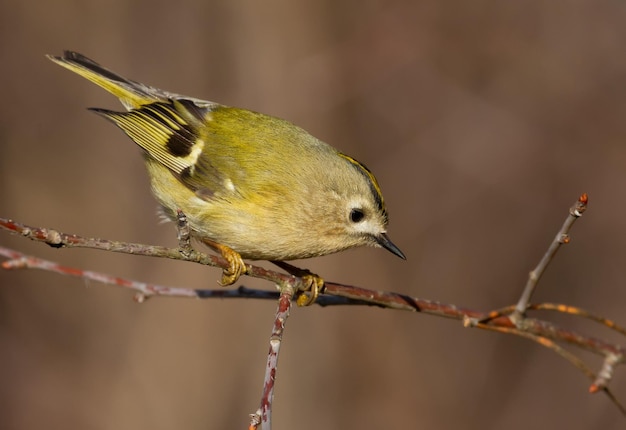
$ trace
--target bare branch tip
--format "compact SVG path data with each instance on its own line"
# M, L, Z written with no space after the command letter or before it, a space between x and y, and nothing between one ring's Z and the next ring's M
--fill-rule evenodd
M580 197L579 198L579 203L585 206L587 206L588 202L588 197L587 193L582 193Z
M571 215L576 217L580 217L586 211L588 204L588 196L586 193L582 193L575 205L571 209Z

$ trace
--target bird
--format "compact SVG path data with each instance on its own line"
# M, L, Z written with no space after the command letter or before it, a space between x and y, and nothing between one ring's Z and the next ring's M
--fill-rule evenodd
M85 56L74 51L64 51L62 56L46 56L52 61L94 83L118 98L126 110L122 112L99 108L88 108L122 129L142 150L153 193L168 218L175 219L178 211L185 213L193 237L222 255L229 262L222 274L221 285L232 285L247 269L244 259L279 262L316 257L362 246L382 247L404 260L406 256L387 236L388 214L380 187L373 173L363 164L318 139L292 123L269 115L169 92L122 77ZM313 301L323 286L323 280L315 275L309 280Z

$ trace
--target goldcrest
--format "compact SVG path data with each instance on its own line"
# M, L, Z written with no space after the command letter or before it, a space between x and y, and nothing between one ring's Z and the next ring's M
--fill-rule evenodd
M127 111L121 112L91 108L97 113L112 121L142 148L153 192L168 217L175 219L177 209L185 213L194 237L222 254L231 265L223 272L222 285L233 284L246 269L243 259L281 261L314 257L365 245L384 248L404 259L404 254L386 236L388 217L380 187L372 173L362 164L287 121L259 113L167 92L119 76L81 54L66 51L62 57L48 56L51 60L91 81L119 98Z

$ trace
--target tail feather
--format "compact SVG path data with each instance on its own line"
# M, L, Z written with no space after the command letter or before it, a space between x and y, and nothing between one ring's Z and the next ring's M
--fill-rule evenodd
M156 88L151 87L125 78L109 70L92 60L76 52L70 51L64 51L63 56L46 56L51 60L60 65L76 73L92 82L118 97L123 105L128 109L133 109L158 101L166 101L171 98L177 98L177 95L171 94Z

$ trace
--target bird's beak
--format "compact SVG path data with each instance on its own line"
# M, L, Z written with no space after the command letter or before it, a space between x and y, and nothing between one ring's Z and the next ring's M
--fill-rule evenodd
M402 251L394 244L393 244L385 232L375 237L375 239L380 246L386 249L397 256L405 260L406 258Z

